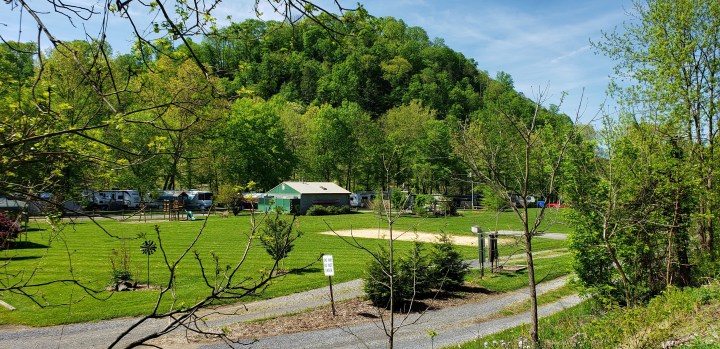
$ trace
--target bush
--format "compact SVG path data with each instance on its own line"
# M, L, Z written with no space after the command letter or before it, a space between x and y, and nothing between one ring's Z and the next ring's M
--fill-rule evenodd
M409 199L407 193L402 191L396 190L391 192L391 196L390 199L394 210L404 210L408 208L409 204Z
M324 206L317 205L313 205L306 211L306 215L311 216L319 216L328 215L328 209Z
M449 235L443 233L437 243L433 244L430 256L430 263L431 267L429 273L429 279L433 281L432 288L452 291L458 289L464 282L465 276L469 270L469 264L465 263L461 255L456 249L452 243Z
M348 206L329 206L313 205L307 210L306 215L311 216L335 215L340 214L346 214L351 213L351 208Z
M284 260L294 247L294 241L301 236L301 232L293 226L296 219L295 215L290 221L281 218L282 209L277 209L274 217L267 217L261 230L260 241L266 251L276 262L281 261L282 263L280 269L284 269Z
M130 251L125 243L122 244L119 250L113 249L110 256L112 285L116 291L121 284L133 284L133 274L131 271L131 256Z
M390 280L389 276L390 264L389 252L385 246L381 245L375 254L375 258L368 264L364 280L364 290L369 300L376 306L386 308L390 308ZM395 261L392 268L396 275L395 276L393 285L394 291L393 295L394 305L396 309L401 308L402 304L404 300L412 297L412 287L408 287L406 278L401 278L399 271L399 263Z
M430 253L425 253L423 244L416 241L411 250L397 258L393 265L394 277L394 289L393 296L395 309L401 309L413 299L423 299L432 294L432 290L456 290L462 285L469 266L463 262L462 258L451 243L448 235L443 234L439 242L434 244ZM385 246L381 245L373 260L369 263L365 276L364 289L369 300L376 306L387 308L390 306L389 254Z
M434 200L433 196L426 194L417 194L414 199L413 212L418 215L422 216L427 215L429 207Z
M401 256L396 277L402 289L403 300L411 300L413 297L418 298L424 298L430 294L434 283L431 281L430 265L431 263L426 253L424 253L424 247L422 243L415 241L412 249L405 255Z
M0 249L8 249L12 240L16 239L20 232L20 225L3 212L0 212Z

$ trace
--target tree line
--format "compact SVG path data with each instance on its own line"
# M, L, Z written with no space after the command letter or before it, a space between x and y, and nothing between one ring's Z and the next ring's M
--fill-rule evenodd
M10 193L13 185L23 185L25 191L78 195L82 188L124 187L142 190L188 188L206 185L216 192L223 186L256 183L258 190L268 190L284 179L335 181L351 190L373 190L397 184L424 193L468 193L467 168L453 147L453 135L460 125L488 113L486 105L504 97L521 108L532 108L531 102L513 90L512 80L506 73L493 80L471 60L445 46L441 39L430 40L424 30L391 18L373 18L362 10L348 14L342 23L329 16L318 16L321 22L305 20L290 26L281 22L248 20L219 29L194 42L174 46L168 39L155 42L160 52L135 48L129 53L114 54L107 43L76 41L35 55L34 43L8 43L2 46L2 72L10 83L4 84L3 161L10 177L2 189ZM390 184L383 172L383 157L393 165ZM324 28L342 24L342 36ZM548 113L561 117L557 110Z

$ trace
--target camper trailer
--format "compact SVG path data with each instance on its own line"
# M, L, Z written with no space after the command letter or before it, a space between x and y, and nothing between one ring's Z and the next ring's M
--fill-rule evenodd
M213 196L212 192L195 190L191 190L187 192L188 194L188 206L192 208L196 208L201 210L205 210L210 208L213 204Z
M93 192L92 199L92 206L98 208L105 210L110 209L112 210L124 208L135 209L140 207L141 203L141 198L140 193L136 190L127 190L113 189L111 190L101 190Z

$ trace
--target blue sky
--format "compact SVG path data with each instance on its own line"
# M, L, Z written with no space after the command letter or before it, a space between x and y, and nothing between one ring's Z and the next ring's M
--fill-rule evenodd
M614 63L602 55L595 54L588 41L600 39L601 31L612 31L627 19L626 11L631 5L630 0L571 1L493 0L367 0L361 2L370 14L378 17L391 16L403 20L407 25L422 27L431 38L441 38L451 48L476 61L479 69L487 71L493 78L499 70L509 73L513 78L516 89L531 97L535 96L538 90L548 88L550 98L547 103L558 104L562 91L569 93L560 109L572 117L577 113L581 93L585 88L585 93L581 122L590 122L605 99L605 92ZM9 5L3 5L4 11L0 11L0 35L7 40L17 40L18 36L24 41L34 40L37 34L28 15L24 13L22 33L18 29L19 11L8 11ZM249 0L224 1L215 14L221 20L230 14L235 21L254 16L253 1ZM127 52L129 45L128 25L116 19L111 19L109 40L116 52ZM55 34L64 39L82 38L82 29L68 26L65 19L56 16L46 19L49 26L61 24L63 29ZM342 1L347 7L355 7L356 1ZM267 18L272 18L267 5L262 5ZM82 0L66 0L67 3L87 4ZM86 29L92 34L95 29L89 24Z
M521 1L401 0L393 1L369 0L362 3L370 13L376 16L391 16L402 19L407 25L423 27L431 38L441 37L449 47L476 61L479 69L487 71L493 78L499 70L508 73L513 77L516 89L531 97L540 89L548 88L550 98L549 103L559 104L559 99L563 91L568 93L561 110L573 117L577 114L580 97L585 88L584 102L581 122L588 122L595 116L601 103L605 102L605 92L614 63L607 58L594 52L588 42L600 39L602 31L613 31L616 27L621 28L632 2L626 0L570 1Z

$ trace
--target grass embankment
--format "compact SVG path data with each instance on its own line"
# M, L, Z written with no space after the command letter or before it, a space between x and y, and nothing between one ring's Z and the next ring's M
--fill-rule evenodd
M100 292L92 294L68 283L57 283L22 289L34 298L14 292L0 292L0 298L16 307L15 312L0 307L0 324L19 324L42 326L148 314L157 301L159 290L127 292L109 292L104 290L111 282L111 254L125 247L130 254L130 269L138 282L147 283L147 259L139 250L143 240L136 237L142 233L159 244L154 228L157 223L160 229L163 246L171 262L178 258L195 239L204 221L154 221L142 222L133 219L122 222L101 221L104 232L93 222L81 221L66 225L61 232L53 234L46 223L32 223L26 238L23 234L15 249L0 252L0 266L4 284L39 284L62 279L73 280ZM246 301L283 295L326 286L327 278L323 275L321 263L312 264L323 254L334 254L336 283L361 278L369 256L336 236L317 234L330 229L386 228L374 214L362 213L341 216L299 217L299 228L304 234L296 241L294 249L285 261L285 267L291 269L311 265L304 270L287 274L272 284L260 295ZM228 265L234 266L243 256L250 224L248 214L226 219L212 216L196 244L178 267L175 281L176 287L174 304L169 299L161 304L160 310L177 309L196 302L209 292L194 252L201 258L211 283L214 277L213 255L217 256L221 271ZM517 219L510 213L467 212L458 217L424 219L411 217L399 219L395 229L470 235L470 225L481 225L486 230L510 230L520 228ZM242 277L258 277L271 266L271 259L257 242L249 251L241 270ZM160 251L150 257L150 282L156 286L166 286L169 274ZM538 251L565 247L565 241L537 239L533 247ZM551 211L545 231L566 231L566 226L557 223L562 217ZM477 247L457 246L465 259L477 258ZM498 283L497 290L502 290L507 279L526 284L518 274L487 282ZM500 246L501 257L518 252L517 246ZM372 239L357 239L372 250L379 242ZM397 242L396 246L401 251L411 246L410 242Z
M544 348L720 348L720 281L698 288L672 289L652 300L648 305L631 308L615 308L604 311L593 302L589 300L569 309L540 320L539 334ZM520 326L458 346L463 349L478 348L519 348L521 340L524 348L528 347L528 326Z

